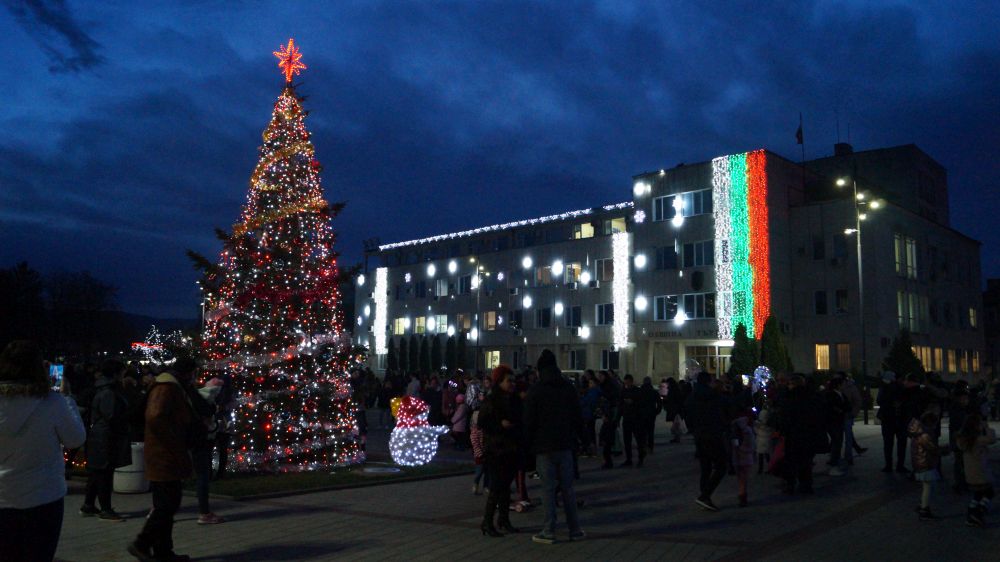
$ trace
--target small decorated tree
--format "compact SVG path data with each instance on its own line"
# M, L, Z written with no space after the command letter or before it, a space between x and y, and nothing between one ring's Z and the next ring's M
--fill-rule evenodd
M734 335L734 345L732 351L730 366L728 373L730 377L737 377L743 375L750 376L759 364L757 348L755 340L749 338L747 334L747 329L745 325L741 323L737 325Z
M923 366L919 358L915 354L912 349L913 344L909 330L905 329L901 329L899 333L892 343L888 356L884 359L883 368L894 372L900 377L912 374L924 375L925 373Z

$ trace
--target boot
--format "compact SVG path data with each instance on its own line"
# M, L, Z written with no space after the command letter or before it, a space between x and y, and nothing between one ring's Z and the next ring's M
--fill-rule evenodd
M485 508L483 520L481 524L481 531L484 536L497 537L502 537L503 535L497 531L492 520L497 507L497 502L494 497L490 496L487 500Z

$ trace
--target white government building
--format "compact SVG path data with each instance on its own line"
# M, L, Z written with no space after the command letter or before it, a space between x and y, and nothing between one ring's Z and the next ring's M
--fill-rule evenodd
M914 145L855 152L848 144L837 144L833 156L798 164L764 149L633 176L630 201L424 238L369 247L355 286L354 342L370 347L372 368L383 371L390 340L421 338L466 338L465 367L484 370L503 362L518 368L535 361L543 348L553 349L565 371L612 368L639 376L679 376L694 363L716 373L728 368L734 327L742 322L757 338L768 314L777 319L796 371L861 371L864 349L868 374L875 374L901 326L911 329L915 351L926 367L951 379L978 375L984 347L979 243L950 227L946 170ZM859 277L864 280L863 321L860 313ZM857 243L860 226L862 263L859 276Z

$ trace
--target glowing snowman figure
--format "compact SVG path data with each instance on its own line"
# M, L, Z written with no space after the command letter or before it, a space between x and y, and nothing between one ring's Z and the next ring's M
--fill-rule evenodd
M422 400L415 397L407 396L400 398L393 398L391 405L392 411L397 420L396 425L391 434L389 445L391 456L395 463L405 466L419 466L429 463L438 450L438 437L448 432L448 426L430 426L427 420L430 407Z

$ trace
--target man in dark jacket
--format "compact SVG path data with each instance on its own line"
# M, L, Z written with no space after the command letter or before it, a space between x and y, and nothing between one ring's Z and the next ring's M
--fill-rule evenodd
M696 500L697 504L707 510L719 511L712 501L711 496L725 475L727 467L726 449L724 439L727 423L724 417L721 397L712 384L712 374L703 371L698 374L691 394L685 402L685 418L688 426L695 439L696 452L700 465L700 494Z
M632 447L633 435L635 438L640 466L642 465L645 457L644 443L645 439L643 424L639 420L640 388L634 385L634 377L630 374L626 374L623 381L618 410L621 415L622 423L623 445L626 459L620 466L627 467L633 466L632 457Z
M901 420L903 416L903 389L895 374L891 371L885 371L882 376L883 382L876 399L879 409L877 416L880 420L885 462L882 472L889 473L893 471L893 448L895 440L897 465L901 472L905 471L904 461L907 443L905 434L899 434L899 426L904 424Z
M778 423L778 429L784 439L785 451L783 470L785 482L784 492L790 494L795 493L797 484L799 493L809 494L813 493L812 482L812 467L815 454L829 452L825 423L825 405L807 385L804 376L799 373L789 378L788 389L782 399Z
M125 365L116 360L107 360L102 364L100 373L95 382L94 393L89 410L90 427L86 442L88 480L84 502L79 511L84 516L96 515L102 520L120 522L124 519L114 511L111 504L114 469L131 464L131 448L129 436L127 414L128 406L121 383ZM99 500L100 510L95 507L95 498Z
M652 385L651 377L646 376L640 388L639 415L643 432L644 440L640 443L644 446L647 453L651 453L653 449L656 419L663 407L662 400L658 392ZM641 457L638 465L642 464Z
M174 554L172 536L174 517L181 503L182 482L192 474L192 463L188 450L189 434L192 430L195 417L184 387L190 385L197 366L194 360L189 358L180 358L175 363L173 373L163 373L156 377L156 381L149 393L145 417L145 446L144 453L147 477L151 487L153 508L137 538L128 547L128 552L142 561L167 560L184 560L189 558Z
M555 541L556 507L556 489L561 489L570 540L579 540L585 538L585 533L581 530L577 516L577 505L573 484L573 451L579 436L581 413L576 391L571 383L562 376L553 353L547 349L542 352L537 365L541 381L530 389L525 402L523 420L526 438L531 450L536 454L536 465L544 486L545 497L543 501L546 510L542 531L533 537L534 542L549 544Z

